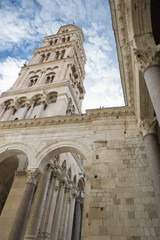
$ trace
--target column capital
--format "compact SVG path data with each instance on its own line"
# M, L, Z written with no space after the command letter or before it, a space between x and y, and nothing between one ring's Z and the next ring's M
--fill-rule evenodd
M141 120L139 124L139 130L143 135L143 137L146 136L146 135L151 133L156 134L155 127L157 123L157 121L156 116L155 118L149 119Z
M152 48L149 48L145 50L139 50L134 48L133 50L136 63L141 71L144 72L144 70L150 66L156 65L160 65L160 45L155 46L157 47L150 49Z
M27 177L27 181L28 183L32 183L36 184L38 179L38 177L43 173L38 169L34 169L36 170L26 170Z

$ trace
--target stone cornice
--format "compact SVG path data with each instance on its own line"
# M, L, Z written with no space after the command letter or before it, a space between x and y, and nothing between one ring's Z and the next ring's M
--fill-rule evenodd
M45 46L37 48L36 49L34 53L34 54L41 53L39 54L44 53L49 51L53 52L52 51L54 52L56 49L56 51L62 49L72 46L74 44L75 40L73 40L71 41L62 43L58 43L55 45L49 46Z
M142 136L146 136L148 134L152 133L156 134L155 127L157 123L157 119L155 118L151 118L153 119L146 119L142 121L140 121L139 126L139 131L144 135Z
M29 87L21 89L7 91L3 93L2 94L2 95L0 99L4 99L2 98L6 99L4 101L7 99L4 98L8 98L9 96L14 98L14 96L17 97L17 95L21 95L23 94L25 95L27 93L33 93L33 96L41 91L48 90L48 92L46 93L52 92L56 88L58 88L67 86L71 87L68 85L70 85L67 79L65 79L67 80L59 83L60 82L55 82L52 84L50 84L46 85L48 84L38 85L40 86L36 85L35 87L33 86L34 87ZM52 88L53 86L53 90Z
M127 107L119 107L115 108L108 108L91 110L87 110L86 114L73 115L65 116L58 116L42 118L32 119L17 120L9 121L4 121L0 122L0 129L6 129L19 128L36 127L43 126L62 125L82 123L91 123L95 120L103 119L103 120L108 117L114 117L118 118L120 116L135 116L133 112Z
M149 48L145 50L143 50L133 49L135 58L135 61L139 68L142 72L148 67L154 65L160 65L160 45L158 45L154 48L153 49Z
M131 49L128 34L128 29L127 25L125 9L126 9L126 5L124 1L120 1L110 0L110 5L112 18L112 22L115 35L118 54L119 63L120 69L121 79L123 90L126 105L127 105L133 110L131 111L135 111L134 95L133 76L132 60Z

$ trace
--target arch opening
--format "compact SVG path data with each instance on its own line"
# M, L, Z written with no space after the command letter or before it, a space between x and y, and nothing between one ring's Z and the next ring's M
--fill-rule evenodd
M12 151L7 151L0 154L0 215L1 215L6 202L8 196L10 192L14 179L14 178L16 171L22 171L26 170L28 163L28 159L26 155L23 152L14 150Z
M50 202L54 202L54 211L51 212L51 208L48 208L49 215L46 216L47 213L43 212L42 216L40 220L41 222L39 231L38 236L42 236L46 233L44 233L45 225L47 228L48 220L46 219L50 219L52 226L50 230L50 237L54 239L63 239L64 233L67 239L72 239L72 235L76 233L77 235L77 219L79 223L78 236L77 240L81 238L81 230L82 220L83 204L84 196L85 176L83 166L84 161L84 157L80 153L80 151L74 148L65 146L66 147L60 147L50 151L44 156L40 162L39 167L43 172L43 174L46 174L46 170L48 166L50 166L48 171L49 177L49 183L45 192L45 196L43 196L45 200L43 209L46 209L49 203ZM81 198L80 214L77 215L77 203ZM74 218L74 214L76 214L76 218ZM52 197L50 194L52 191Z

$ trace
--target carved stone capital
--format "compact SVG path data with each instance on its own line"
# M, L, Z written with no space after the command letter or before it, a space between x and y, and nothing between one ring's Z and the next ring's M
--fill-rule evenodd
M143 72L147 67L154 65L160 65L160 45L157 45L154 49L149 48L145 50L139 50L134 48L133 50L135 58L136 63L141 71Z
M143 135L144 136L148 134L152 133L156 134L155 128L157 121L157 119L155 118L151 119L146 119L140 122L139 125L139 130Z
M27 175L27 181L28 183L32 183L36 184L39 176L42 174L39 169L35 169L37 170L28 170L26 171Z

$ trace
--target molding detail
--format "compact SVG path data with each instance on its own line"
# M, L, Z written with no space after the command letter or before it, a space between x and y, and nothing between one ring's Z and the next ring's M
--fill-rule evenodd
M160 45L157 45L154 49L149 48L144 51L145 50L140 50L133 48L134 55L135 57L135 61L139 68L142 72L148 67L154 65L160 65Z
M33 119L27 119L19 120L13 121L15 120L9 121L1 121L0 124L0 129L6 129L21 128L32 127L43 126L62 125L80 123L84 123L88 122L92 123L93 121L101 118L105 118L110 117L118 119L120 115L121 116L135 116L133 112L131 111L129 107L118 107L116 108L108 108L91 110L87 110L87 114L78 114L66 116L61 115L59 116L41 118Z
M140 122L139 127L139 131L144 135L142 136L146 136L148 134L152 133L156 134L155 127L157 123L157 119L155 118L151 119L146 119Z

